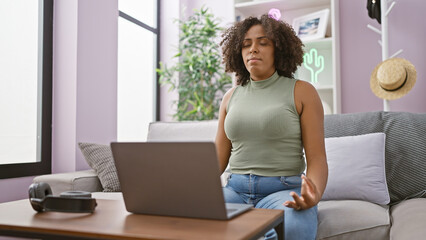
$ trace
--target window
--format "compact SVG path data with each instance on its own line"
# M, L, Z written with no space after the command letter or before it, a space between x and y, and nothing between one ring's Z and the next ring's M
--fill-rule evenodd
M0 28L2 32L0 40L0 110L2 114L0 122L0 179L51 173L51 141L52 95L52 36L53 0L28 1L24 0L1 0L0 5Z
M142 141L146 140L148 129L148 124L157 119L158 94L157 77L156 70L157 64L159 33L158 27L159 5L159 0L119 0L118 41L118 100L117 139L120 141Z

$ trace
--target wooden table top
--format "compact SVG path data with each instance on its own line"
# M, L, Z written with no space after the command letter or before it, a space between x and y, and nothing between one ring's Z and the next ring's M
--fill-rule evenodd
M95 238L134 239L230 239L255 239L283 221L283 210L254 209L227 221L172 217L134 214L127 212L123 200L113 200L97 199L98 206L93 214L79 213L70 213L50 212L38 213L33 210L28 200L22 200L0 204L0 230L49 235L56 235Z

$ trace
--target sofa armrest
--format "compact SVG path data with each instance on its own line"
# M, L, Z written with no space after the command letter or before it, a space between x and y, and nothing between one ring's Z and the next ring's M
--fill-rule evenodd
M49 184L51 188L54 195L58 195L65 191L78 191L99 192L103 190L102 186L97 175L94 170L85 170L83 171L79 171L66 173L62 173L43 175L35 177L33 180L34 183L41 182L45 182Z

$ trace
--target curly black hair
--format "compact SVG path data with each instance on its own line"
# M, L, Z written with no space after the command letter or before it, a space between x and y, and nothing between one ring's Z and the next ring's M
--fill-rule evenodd
M235 23L232 27L228 28L222 35L223 38L220 44L222 46L223 56L223 62L225 65L225 72L236 72L237 84L244 85L248 83L250 76L250 74L245 67L242 56L242 45L245 35L250 28L255 25L262 25L268 39L272 40L275 46L274 55L274 60L275 67L279 75L290 78L294 78L294 73L303 61L303 44L299 38L298 38L293 29L288 23L274 19L265 14L259 18L255 17L249 17L240 22Z

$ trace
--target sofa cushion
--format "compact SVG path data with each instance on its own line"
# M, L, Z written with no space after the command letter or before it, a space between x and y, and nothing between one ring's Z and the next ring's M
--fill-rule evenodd
M383 206L364 201L354 200L337 200L335 201L321 201L318 206L318 226L317 239L337 240L341 239L344 240L373 239L377 240L384 239L389 239L390 220L388 206Z
M322 198L324 200L363 200L383 205L388 204L390 199L386 182L384 153L385 149L385 133L372 133L363 135L329 138L325 138L325 143L327 159L329 171L328 180L325 191Z
M386 148L385 152L386 170L386 175L391 205L403 200L410 196L416 195L425 190L426 174L426 157L426 120L426 114L420 113L394 112L365 112L363 113L354 113L325 115L324 132L326 138L331 137L349 136L379 132L384 132L386 135Z
M424 239L426 235L426 199L412 199L403 201L398 204L391 207L391 215L392 227L390 231L390 235L391 239Z
M147 141L211 141L215 141L215 138L217 130L218 120L207 120L205 121L192 121L170 122L154 122L150 123L148 132Z
M89 166L94 169L98 176L104 190L104 192L117 192L121 191L120 184L118 179L117 172L112 154L111 149L109 145L98 144L92 143L79 143L79 146Z
M68 191L86 191L90 192L97 191L102 191L102 186L96 173L94 170L91 169L89 170L80 171L64 173L49 174L38 176L36 176L33 180L34 183L45 182L49 184L52 190L53 195L58 195L63 192Z
M209 121L193 121L171 122L154 122L150 123L147 141L214 141L217 129L217 120L211 120ZM97 173L104 192L117 192L121 191L120 185L110 146L96 143L79 143L79 146L89 166ZM222 184L226 184L226 173L221 176Z

